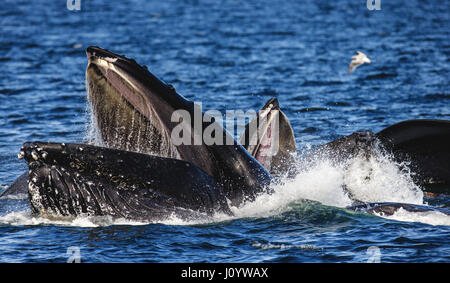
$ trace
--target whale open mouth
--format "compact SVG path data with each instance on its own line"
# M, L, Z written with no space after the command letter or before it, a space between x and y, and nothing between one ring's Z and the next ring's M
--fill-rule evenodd
M254 162L253 157L263 165L270 164L274 167L272 163L265 162L257 156L262 150L249 153L219 124L213 119L206 119L200 107L176 92L174 88L158 79L145 68L135 61L97 47L88 47L86 53L89 61L86 73L86 81L89 99L96 128L100 133L101 145L110 148L148 154L155 156L177 159L190 162L208 174L218 179L223 179L223 164L219 160L228 160L232 155L241 160L228 163L233 172L241 161L244 167L247 162ZM280 111L276 99L271 99L273 106L262 110L264 117L281 116L283 118L271 120L281 121L287 133L278 147L278 135L272 132L272 139L277 142L270 143L269 152L283 153L272 158L276 161L296 150L292 129L284 114ZM214 126L214 136L212 144L204 141L203 130L210 126ZM289 153L285 152L285 140L289 141ZM268 132L268 127L264 127L261 136ZM173 115L185 112L186 116ZM269 165L265 168L270 171ZM181 132L182 138L178 139Z

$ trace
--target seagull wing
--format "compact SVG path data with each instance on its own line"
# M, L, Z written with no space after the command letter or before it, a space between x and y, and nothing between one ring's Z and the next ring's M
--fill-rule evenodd
M349 74L353 71L360 65L362 64L358 62L354 60L354 61L351 62L348 69L348 74Z

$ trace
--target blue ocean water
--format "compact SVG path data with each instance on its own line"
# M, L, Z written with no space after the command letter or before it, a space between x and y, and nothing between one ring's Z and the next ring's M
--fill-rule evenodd
M366 1L267 1L174 1L99 1L81 0L81 11L67 10L66 1L20 1L4 0L0 12L0 165L0 185L3 190L28 168L16 156L24 141L83 142L86 138L90 122L87 105L84 73L87 63L84 51L87 46L96 45L135 59L160 78L174 85L179 93L194 101L201 101L204 109L258 109L271 97L277 97L294 130L299 151L360 130L378 131L394 123L409 119L450 119L450 18L448 6L441 1L381 1L381 10L367 10ZM391 218L348 212L329 199L343 174L338 170L324 166L305 173L284 189L287 193L272 198L268 197L237 212L238 217L217 219L203 223L184 223L175 219L167 222L150 224L112 221L108 219L81 219L67 223L36 218L28 213L26 199L0 199L0 262L64 262L68 259L67 248L79 247L82 262L366 262L371 256L369 247L377 247L381 262L450 262L450 220L443 215L401 215ZM351 57L359 49L371 58L372 64L362 66L349 76L347 70ZM442 207L449 207L450 198L423 200ZM375 189L382 191L392 183L372 184ZM394 181L402 176L383 168ZM410 184L398 184L396 189L409 191Z

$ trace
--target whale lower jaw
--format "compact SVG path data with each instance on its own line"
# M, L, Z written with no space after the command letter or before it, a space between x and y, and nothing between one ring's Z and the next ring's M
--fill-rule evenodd
M29 167L28 189L31 208L34 213L50 218L86 216L108 216L143 221L160 221L172 216L187 220L211 217L215 213L222 213L231 214L224 194L221 187L209 176L188 163L183 161L81 144L36 143L25 143L22 148L25 160ZM175 174L184 179L184 185L173 178L171 174Z

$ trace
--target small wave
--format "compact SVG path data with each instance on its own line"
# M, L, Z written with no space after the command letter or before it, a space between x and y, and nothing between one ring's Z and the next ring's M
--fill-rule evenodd
M340 85L344 83L341 81L317 81L311 80L313 81L306 81L301 85L304 86L325 86L336 85Z
M251 246L264 250L275 249L279 249L281 250L286 249L290 249L294 248L309 251L323 250L323 248L318 247L314 245L304 244L297 245L287 244L267 243L254 242L250 244L252 245Z
M14 125L29 124L30 122L31 121L25 118L21 118L23 119L17 119L11 120L8 122Z
M328 102L327 105L330 106L336 106L343 107L352 106L352 104L347 102L337 101L333 101L335 102Z
M257 96L276 96L277 94L276 90L275 90L268 88L264 88L264 89L256 93Z
M398 74L396 73L376 73L378 74L370 75L366 76L365 80L373 80L389 78L393 78L398 76Z
M9 188L9 185L0 185L0 195Z
M308 112L325 111L329 111L329 108L319 107L311 107L307 108L303 108L297 111L297 112L301 113Z
M425 95L425 98L435 101L435 100L450 99L450 94L438 93L434 94L429 94Z
M19 193L17 194L12 194L1 197L1 199L20 200L24 200L28 198L28 195L25 193Z
M308 127L304 129L300 132L303 133L314 133L319 131L319 129L314 127Z
M309 96L305 95L298 95L293 97L292 96L291 100L298 101L308 101L312 99Z

